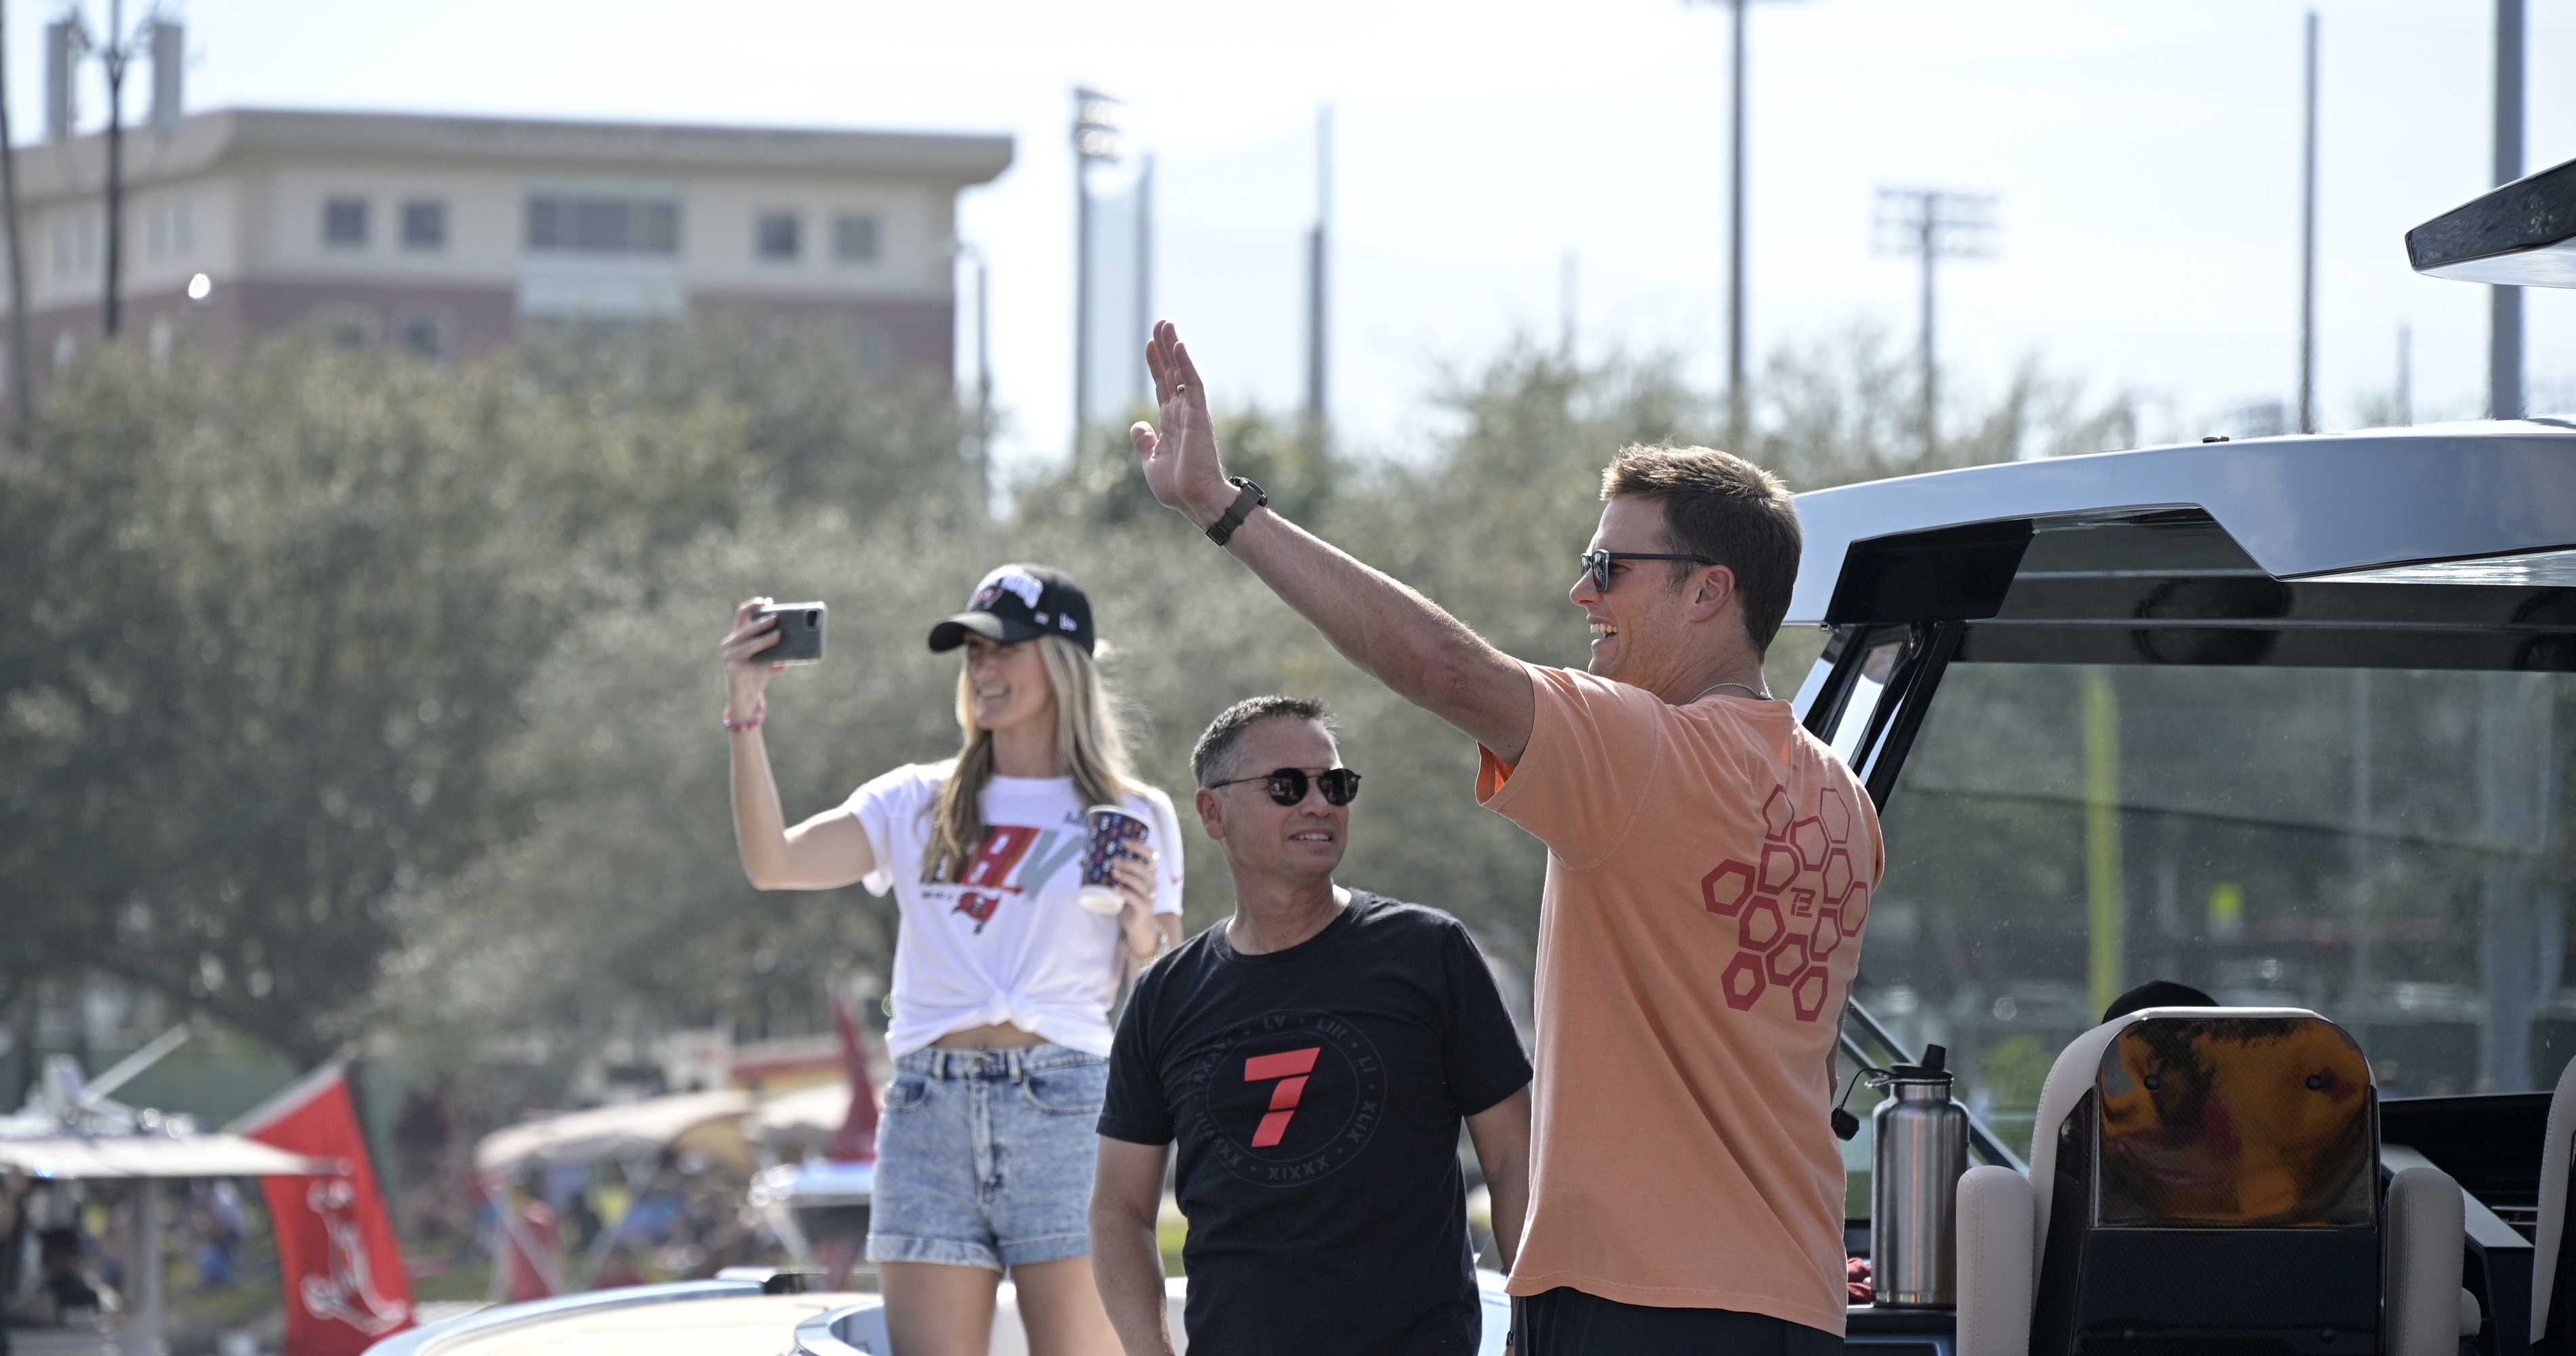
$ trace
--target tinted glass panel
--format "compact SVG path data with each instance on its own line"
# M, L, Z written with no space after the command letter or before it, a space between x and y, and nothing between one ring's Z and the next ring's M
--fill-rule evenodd
M2181 980L2233 1004L2306 1007L2336 1020L2359 1041L2383 1097L2549 1088L2576 1047L2576 996L2564 988L2568 854L2558 801L2576 719L2576 678L2555 674L2119 665L2099 667L1963 663L1950 666L1884 817L1889 862L1863 953L1857 995L1906 1045L1947 1044L1967 1103L2023 1152L2040 1087L2059 1049L2095 1023L2112 997L2150 978Z
M530 198L527 205L527 244L535 250L614 254L675 254L678 246L678 204L667 200L607 197L538 195Z

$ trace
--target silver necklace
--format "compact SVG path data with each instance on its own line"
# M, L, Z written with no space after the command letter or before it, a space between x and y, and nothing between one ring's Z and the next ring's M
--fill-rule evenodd
M1722 688L1732 687L1742 689L1758 700L1773 700L1772 696L1767 690L1767 685L1760 689L1738 682L1721 682L1710 685L1683 704L1689 705Z

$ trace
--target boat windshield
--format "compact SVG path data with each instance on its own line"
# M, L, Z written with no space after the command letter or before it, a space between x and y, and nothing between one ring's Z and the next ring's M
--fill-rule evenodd
M2230 1004L2311 1008L2338 1022L2359 1042L2383 1098L2550 1088L2576 1047L2576 990L2565 987L2570 836L2561 830L2561 774L2576 754L2576 674L2127 664L2104 666L1958 662L1945 671L1883 816L1888 862L1863 949L1856 995L1903 1046L1947 1045L1963 1099L2014 1151L2026 1155L2035 1107L2054 1056L2125 990L2150 979L2180 980Z

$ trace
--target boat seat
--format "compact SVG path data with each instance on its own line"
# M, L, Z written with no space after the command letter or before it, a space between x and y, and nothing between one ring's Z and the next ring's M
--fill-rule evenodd
M2375 1086L2358 1046L2335 1023L2304 1009L2149 1008L2094 1028L2065 1048L2042 1087L2027 1178L2000 1166L1973 1168L1958 1186L1959 1356L2129 1356L2253 1349L2307 1356L2455 1356L2462 1324L2473 1321L2461 1302L2462 1202L2457 1184L2436 1168L2409 1168L2380 1193Z
M2533 1259L2530 1346L2533 1356L2576 1356L2576 1250L2565 1247L2565 1233L2570 1213L2570 1174L2571 1140L2576 1140L2576 1060L2571 1060L2560 1076L2550 1101L2543 1145Z

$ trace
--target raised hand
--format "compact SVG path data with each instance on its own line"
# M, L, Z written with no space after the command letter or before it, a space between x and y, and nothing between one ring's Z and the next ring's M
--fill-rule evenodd
M1159 433L1151 423L1139 421L1129 430L1149 486L1159 503L1181 512L1202 528L1217 519L1233 501L1238 491L1225 479L1204 386L1188 352L1171 321L1158 322L1146 348L1147 364L1153 378L1163 425Z
M748 720L761 704L769 679L787 665L763 660L760 656L779 642L775 616L761 617L760 610L773 602L767 597L749 599L738 606L732 630L720 645L728 681L728 720Z

